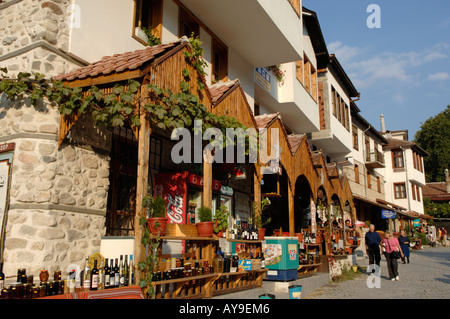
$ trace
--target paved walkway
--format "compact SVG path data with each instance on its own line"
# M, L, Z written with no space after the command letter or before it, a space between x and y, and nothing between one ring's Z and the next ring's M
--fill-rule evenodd
M369 278L369 274L362 274L354 279L335 284L333 283L327 284L305 297L304 299L450 299L450 247L436 247L434 248L425 246L421 251L411 251L410 264L402 264L400 259L399 266L399 281L390 281L388 277L388 272L385 258L382 255L381 264L381 275L379 282L379 288L369 288L367 282ZM368 263L368 258L358 261L358 265L362 267L367 267ZM372 285L377 283L372 281Z

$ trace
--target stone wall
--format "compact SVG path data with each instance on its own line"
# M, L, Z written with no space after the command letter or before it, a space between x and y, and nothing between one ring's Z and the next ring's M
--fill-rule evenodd
M70 24L67 22L71 14L68 10L68 6L73 2L69 0L38 1L32 0L11 0L0 4L0 67L8 67L8 77L14 77L20 72L36 72L44 74L50 78L54 76L68 72L82 65L83 61L69 55Z
M10 206L8 214L4 255L4 272L10 281L15 276L18 268L26 268L28 273L37 276L44 267L52 272L58 267L65 273L70 264L84 265L84 257L100 250L100 241L105 232L105 221L109 183L109 154L105 152L98 152L89 147L72 143L63 143L59 150L57 142L60 116L56 108L44 103L39 107L31 106L27 98L12 103L2 94L0 101L1 106L0 119L0 143L9 142L17 143L14 154L10 195Z

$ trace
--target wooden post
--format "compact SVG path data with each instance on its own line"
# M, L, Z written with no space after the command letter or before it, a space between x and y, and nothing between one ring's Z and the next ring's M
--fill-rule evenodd
M290 236L294 236L295 232L295 212L294 203L295 187L293 183L288 179L288 197L289 217L289 230Z
M261 183L258 177L258 175L256 171L257 168L256 167L254 174L254 196L255 210L255 214L254 218L255 218L261 214Z
M146 216L146 212L142 205L143 198L147 195L148 189L149 154L151 129L150 124L145 117L145 115L141 115L140 124L138 146L138 161L137 174L136 197L136 211L134 223L134 234L135 242L134 246L135 262L135 283L139 283L140 278L140 274L138 266L138 262L143 261L145 257L145 248L141 244L141 240L143 232L139 221L141 217Z
M211 150L207 149L206 148L204 153L203 160L203 206L207 207L212 209L212 159L213 157L211 153Z

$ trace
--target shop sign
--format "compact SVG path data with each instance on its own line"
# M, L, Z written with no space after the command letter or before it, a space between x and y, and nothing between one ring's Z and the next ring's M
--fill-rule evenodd
M203 186L203 177L195 174L189 174L189 183L196 186L201 187ZM221 191L221 186L222 188L221 182L213 179L212 182L212 189L216 191Z
M288 244L288 248L289 260L296 260L297 258L297 245L293 244Z
M270 85L271 76L269 72L269 71L262 67L258 68L256 68L255 77L255 81L268 92L270 93L271 91L271 83Z
M395 212L390 210L383 210L381 211L382 219L394 219L395 217Z
M7 215L9 203L9 195L11 176L11 169L15 147L15 143L8 143L0 145L0 213L1 231L0 246L1 244L0 253L0 260L3 260L3 251L5 239L6 227L7 220L8 216Z
M413 221L413 227L420 227L420 219L416 219L414 220Z
M221 186L221 194L228 196L232 196L233 194L233 189L231 187L225 186Z

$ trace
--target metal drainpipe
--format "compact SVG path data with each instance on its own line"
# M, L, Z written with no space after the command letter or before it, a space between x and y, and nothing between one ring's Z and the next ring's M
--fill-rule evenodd
M409 186L408 171L407 160L406 153L402 146L400 146L400 148L403 152L404 163L405 165L406 183L405 181L407 194L408 204L408 210L411 211L411 199L409 193Z
M408 202L408 211L411 211L411 200L409 192L409 187L408 170L407 159L405 150L401 145L400 148L402 150L403 154L404 163L405 169L406 182L405 180L406 193ZM394 220L394 230L395 228L395 218ZM395 189L394 190L395 192Z
M367 175L368 170L367 169L365 165L366 161L366 156L365 152L367 152L367 150L364 150L363 156L364 158L364 168L365 172L364 176L365 186L365 198L368 199ZM369 125L367 129L364 131L363 132L363 138L366 133L371 127L371 125ZM370 148L369 150L369 155L370 153Z

